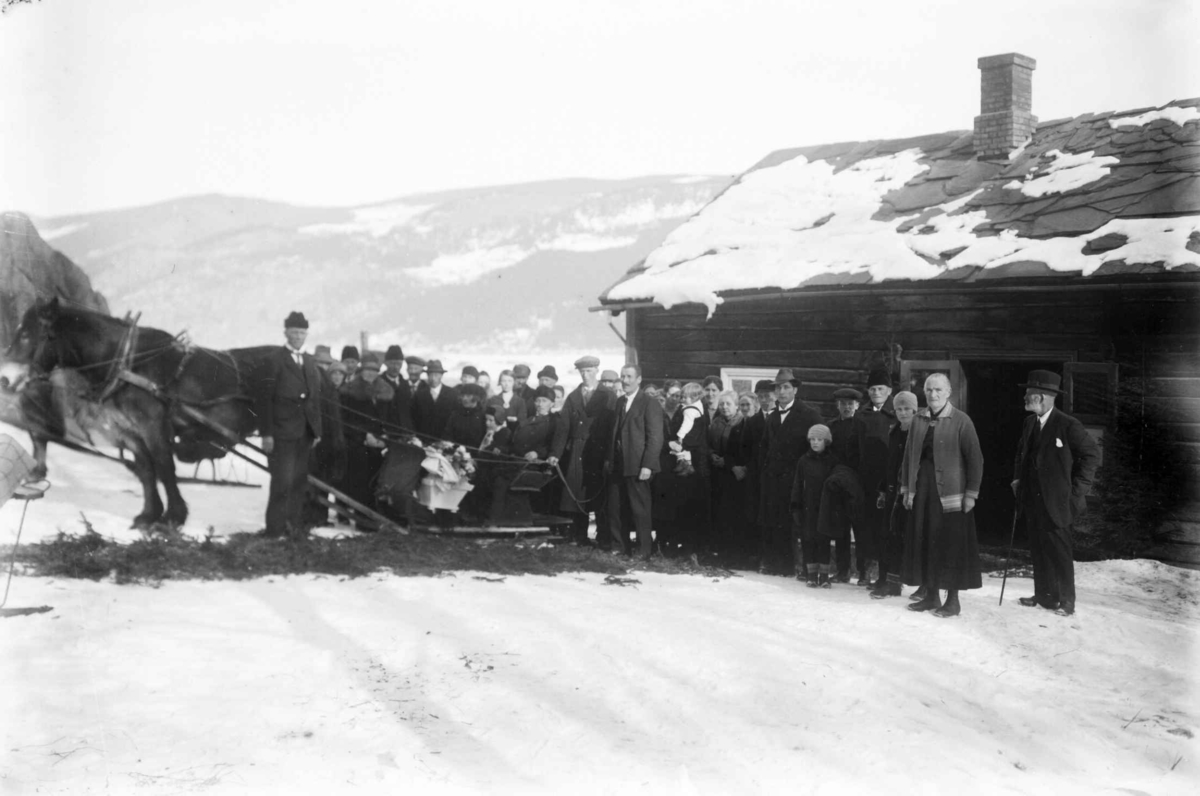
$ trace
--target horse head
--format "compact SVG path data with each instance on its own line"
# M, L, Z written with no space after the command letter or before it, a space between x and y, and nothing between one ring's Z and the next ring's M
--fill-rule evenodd
M20 391L32 375L47 375L60 364L62 357L58 343L57 327L62 314L60 302L56 297L48 301L38 299L25 313L15 333L13 341L5 352L0 367L0 388L12 392Z

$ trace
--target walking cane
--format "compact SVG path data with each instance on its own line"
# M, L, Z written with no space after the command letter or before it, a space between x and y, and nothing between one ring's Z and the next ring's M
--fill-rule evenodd
M24 484L14 492L13 497L24 501L24 504L11 557L9 571L3 598L0 602L0 610L6 605L13 575L21 534L23 530L23 525L30 501L40 499L49 485L46 481L45 486L41 487L36 484Z
M1015 541L1015 532L1017 524L1018 510L1014 506L1012 525L1003 578L1001 591L998 605L1002 605L1007 576L1011 560L1012 551Z

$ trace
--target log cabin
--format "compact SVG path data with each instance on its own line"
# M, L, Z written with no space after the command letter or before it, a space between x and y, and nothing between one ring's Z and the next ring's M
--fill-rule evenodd
M972 128L900 140L870 140L773 151L745 172L600 296L598 310L625 317L627 356L641 365L647 382L719 375L739 391L787 366L804 382L800 396L833 417L832 391L845 385L863 389L870 368L888 367L897 388L921 393L923 378L936 370L950 375L956 404L975 419L986 460L979 529L986 542L1007 542L1013 507L1009 484L1022 419L1022 383L1031 368L1060 372L1066 393L1057 405L1083 420L1103 445L1105 459L1087 517L1109 550L1200 566L1200 99L1040 122L1031 113L1033 58L1013 53L981 58L981 110Z

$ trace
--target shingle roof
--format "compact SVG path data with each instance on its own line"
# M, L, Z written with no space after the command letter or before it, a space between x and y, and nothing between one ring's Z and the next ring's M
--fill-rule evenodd
M896 279L977 281L983 279L1071 274L1084 277L1122 273L1182 273L1200 271L1200 98L1173 102L1163 107L1091 114L1040 123L1031 141L1004 161L980 160L973 154L971 132L950 132L909 139L828 144L773 152L741 176L600 297L606 305L651 301L665 306L694 301L714 307L726 296L748 291L878 283Z

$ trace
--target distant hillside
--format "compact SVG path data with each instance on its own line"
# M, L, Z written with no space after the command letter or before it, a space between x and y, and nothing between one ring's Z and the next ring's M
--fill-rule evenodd
M66 256L47 245L27 216L16 212L0 212L0 351L8 346L24 312L39 298L59 297L80 305L104 312L109 311L104 298L94 290L87 274Z
M537 350L620 347L605 319L587 311L601 291L660 243L667 233L705 204L731 180L723 177L665 176L613 181L576 179L462 190L409 196L389 202L354 208L306 208L259 200L212 195L187 198L140 208L37 220L43 237L78 261L115 312L142 311L142 323L175 332L186 328L197 342L218 348L280 340L282 320L292 308L304 311L313 324L309 343L356 343L361 330L371 331L373 346L398 342L408 351L429 355L451 350L500 355Z

